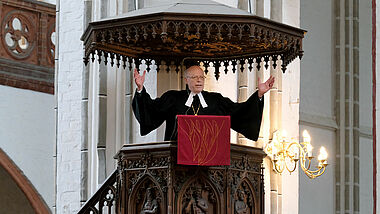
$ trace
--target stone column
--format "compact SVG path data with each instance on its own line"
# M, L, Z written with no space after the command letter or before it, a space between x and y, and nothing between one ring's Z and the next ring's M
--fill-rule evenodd
M98 171L98 184L102 184L106 177L106 145L107 123L107 77L108 69L106 64L101 63L98 70L99 74L98 82L99 86L98 91L97 97L98 95L98 109L99 107L98 116L98 128L97 141ZM106 18L109 13L109 6L107 0L100 0L100 18ZM107 55L102 57L108 57Z
M264 0L256 0L256 9L255 13L256 12L255 14L259 16L264 17Z
M245 67L244 65L244 71L242 72L238 69L237 69L238 85L238 92L237 90L238 98L237 102L245 102L249 97L251 93L250 94L249 86L250 88L254 88L257 86L254 84L250 84L249 81L249 75L254 75L254 72L250 72L248 68L246 67L250 66L247 63ZM240 144L256 146L256 143L251 141L243 136L242 134L238 134L238 141L236 141ZM248 11L250 8L247 0L239 0L238 3L238 8L244 10ZM238 61L238 63L237 68L241 68L240 67L240 61ZM255 70L254 68L251 70Z
M76 0L66 0L64 1L57 1L57 9L58 29L57 34L59 47L55 50L59 53L57 62L57 72L56 93L58 105L57 126L57 182L56 213L75 213L80 209L81 173L81 141L82 133L81 122L82 118L81 111L82 104L83 52L83 45L80 38L83 33L83 20L84 2Z
M338 128L337 134L336 155L336 213L352 213L359 212L359 101L359 78L359 61L358 44L359 40L358 35L358 8L359 10L358 0L349 0L345 1L335 0L335 32L334 34L336 43L335 46L335 72L336 78L335 82L336 86L336 113Z
M125 102L124 106L125 110L125 120L124 118L125 124L125 133L126 131L124 144L128 144L132 143L134 138L132 137L134 136L133 125L134 116L132 110L133 87L134 82L133 77L133 70L132 63L130 60L127 65L127 69L125 71L125 85L124 98Z
M82 206L86 202L89 196L88 195L88 139L88 97L89 93L88 89L89 85L89 74L90 66L83 65L82 94L82 107L81 112L82 116L81 121L82 125L81 160L81 190L80 201ZM92 0L84 0L84 12L83 29L86 29L89 23L92 19Z
M133 137L135 132L134 129L133 123L134 117L131 106L132 106L133 90L134 81L133 78L133 64L131 60L130 60L126 62L126 69L123 69L123 73L124 85L122 88L124 89L123 94L123 100L124 104L123 105L124 112L123 133L124 131L123 138L123 143L125 144L129 144L133 142L134 137ZM129 1L123 3L123 13L126 13L135 10L135 0L127 0Z
M276 131L282 131L282 72L279 61L276 62L278 66L275 69L272 67L273 61L278 59L272 59L270 68L270 75L275 78L275 83L269 93L269 94L270 104L269 110L270 120L269 134L273 139L273 133ZM275 213L278 214L282 213L282 176L278 174L274 174L273 170L271 176L274 177L270 180L277 180L273 185L271 182L271 196L272 208L271 213ZM282 0L272 0L270 6L270 18L275 21L282 22ZM262 79L263 82L266 79Z
M161 96L164 93L169 90L181 90L181 73L182 75L185 68L181 67L180 71L178 73L174 70L176 69L171 69L168 71L166 70L166 66L162 65L161 64L160 69L155 66L154 67L156 71L157 69L157 96ZM165 121L157 130L157 140L161 142L164 138L165 126Z

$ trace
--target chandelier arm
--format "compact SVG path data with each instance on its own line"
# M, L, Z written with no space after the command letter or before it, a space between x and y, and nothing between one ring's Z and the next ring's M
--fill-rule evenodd
M303 163L305 164L303 164L305 169L308 170L310 169L311 163L311 158L305 157L301 158L303 159ZM306 163L305 165L306 161L306 159L308 164L307 167L305 167Z
M296 161L292 159L291 160L292 164L293 162L293 169L290 169L288 166L287 162L285 161L284 160L286 168L290 173L294 172L297 166L297 161ZM289 156L288 158L290 159Z
M318 169L316 170L308 170L309 172L314 173L320 172L322 169L325 169L325 167L318 167Z
M309 163L312 161L308 160L308 165L309 166L305 167L306 163L306 159L308 158L303 157L302 156L300 165L302 169L306 174L307 170L308 172L311 164Z
M283 172L284 168L285 167L280 167L280 171L277 167L278 164L276 163L279 161L273 161L273 166L275 167L273 167L275 171L276 172L280 174Z
M305 172L306 175L311 179L313 179L322 175L325 171L326 167L324 165L321 169L320 167L320 170L314 172L319 172L315 174L314 174L309 171Z

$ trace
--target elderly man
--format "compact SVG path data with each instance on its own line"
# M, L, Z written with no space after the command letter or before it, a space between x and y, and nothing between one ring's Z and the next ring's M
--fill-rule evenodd
M261 123L263 107L263 96L267 91L271 89L274 83L274 78L270 77L265 83L261 83L259 78L258 91L251 95L247 101L242 103L235 103L218 93L203 91L205 78L204 71L198 66L192 66L185 71L185 79L188 89L179 91L172 90L164 93L160 98L152 99L143 86L145 78L146 70L141 77L136 69L134 72L134 77L137 88L132 104L133 110L136 118L140 124L140 131L141 135L145 135L157 128L166 120L165 140L176 140L177 136L176 123L176 115L227 115L231 116L231 128L236 131L242 134L249 139L253 140L257 140Z

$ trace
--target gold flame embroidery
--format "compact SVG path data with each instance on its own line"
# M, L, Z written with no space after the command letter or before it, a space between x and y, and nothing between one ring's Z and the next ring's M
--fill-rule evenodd
M216 143L220 132L223 127L225 120L220 124L213 120L212 121L208 120L198 120L194 121L185 119L184 121L188 129L187 130L183 127L179 126L180 130L181 128L185 134L191 145L193 156L193 161L200 165L205 164L212 160L216 155L218 151L218 143ZM213 148L215 144L216 148L214 150Z

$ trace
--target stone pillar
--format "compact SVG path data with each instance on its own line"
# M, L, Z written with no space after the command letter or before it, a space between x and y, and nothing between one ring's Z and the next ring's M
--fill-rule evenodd
M270 68L270 75L275 78L275 82L272 89L270 90L269 94L270 104L269 110L270 120L269 134L273 139L273 133L277 131L282 131L282 71L280 66L278 66L274 69L272 65L274 60L276 60L277 65L280 65L280 63L277 59L272 59ZM274 174L273 170L271 175L276 182L273 185L271 182L271 202L273 203L271 207L276 207L270 212L278 214L282 213L282 176L278 174ZM270 19L278 22L282 22L282 0L272 0L270 6ZM266 79L262 79L263 82ZM276 199L273 198L276 197Z
M132 111L132 107L133 89L134 80L133 79L133 70L132 63L130 60L127 65L127 69L123 72L125 72L125 83L124 100L125 104L124 102L125 119L124 117L125 125L125 139L124 144L128 144L132 143L134 138L132 137L134 136L133 125L134 116Z
M156 65L154 70L157 70L157 96L161 96L164 93L169 90L181 90L181 82L182 84L181 77L181 73L182 75L185 68L180 67L182 68L181 69L178 73L174 70L176 69L171 69L168 71L166 70L166 66L162 65L159 70ZM165 126L165 122L160 126L157 131L157 140L161 142L164 138Z
M277 84L279 89L281 89L281 123L279 127L284 128L286 127L287 135L297 140L299 135L299 123L300 93L300 79L301 75L299 58L295 60L287 66L286 73L278 74L282 76ZM299 176L298 171L302 171L298 164L296 172L290 173L285 170L281 177L282 183L279 189L279 197L283 199L279 205L281 205L281 212L286 213L292 213L296 214L301 213L299 210L300 205ZM281 22L292 26L299 27L300 25L300 10L301 0L294 0L292 1L283 1L282 7L275 8L271 11L281 11L281 14L271 14L275 17L283 17Z
M134 83L133 76L133 70L134 70L132 61L130 60L126 62L126 68L122 70L123 74L123 93L122 91L123 97L123 110L125 114L124 113L123 128L123 144L128 144L132 143L134 138L133 137L135 132L134 129L133 124L134 116L132 110L133 87ZM135 0L127 0L129 1L123 3L123 13L126 13L135 10Z
M258 16L264 17L264 0L256 0L256 9L255 13L256 12L255 14Z
M89 74L90 66L83 65L82 94L82 107L81 112L82 116L81 121L82 126L81 159L81 192L80 201L82 206L86 202L89 196L88 193L88 135L88 96L89 78ZM92 0L85 0L84 3L84 14L83 29L86 29L89 23L92 19Z
M58 44L59 38L59 31L60 29L58 24L56 24L55 29L55 52L54 63L55 67L54 80L54 99L55 127L55 134L54 155L53 154L54 161L54 186L55 184L54 193L54 202L53 206L52 211L53 214L57 213L57 201L58 191L57 193L58 187L57 179L58 169L58 161L57 157L58 151L57 153L58 141L58 104L58 79L59 81L58 76L59 54L59 42ZM56 1L56 23L60 23L60 19L59 18L60 12L59 7L60 1ZM2 6L0 2L0 10Z
M336 213L341 213L348 212L352 213L359 212L359 101L359 74L359 57L358 48L359 44L358 31L358 11L359 9L358 0L353 0L343 1L335 0L335 34L335 70L336 78L335 83L337 88L336 93L336 116L338 126L336 150Z
M132 11L136 9L136 1L134 0L127 0L128 2L128 7L127 8L128 12Z
M83 52L83 45L80 38L83 33L83 20L84 2L75 0L66 0L64 1L57 1L57 8L58 30L57 32L59 48L56 49L59 54L57 64L57 89L56 93L58 104L57 129L57 182L56 213L75 213L80 209L81 173L81 144L82 133L81 122L82 118L81 111L82 104Z
M255 83L251 84L249 84L249 75L254 75L254 72L250 72L248 68L247 69L248 65L247 63L245 67L244 65L244 69L242 73L240 70L241 69L237 69L238 85L238 92L237 90L238 98L237 102L245 102L249 97L251 93L250 92L249 87L252 88L256 88L256 84ZM239 144L256 146L256 143L251 141L243 136L242 134L237 134L238 138L238 142ZM247 0L239 0L238 3L238 8L244 10L249 10L249 5ZM240 61L238 61L238 63L237 68L240 68ZM254 68L251 70L255 70Z
M238 102L237 98L238 94L237 89L238 88L237 83L237 77L240 73L240 65L238 65L237 64L235 73L231 70L233 69L228 69L227 75L224 71L224 66L219 68L220 74L220 76L218 80L216 80L214 70L215 72L215 68L210 62L210 67L208 67L208 72L206 75L205 86L205 90L208 91L215 91L221 93L223 96L228 97L234 102ZM237 141L237 134L238 133L233 130L231 130L231 143L236 143ZM206 67L202 67L203 70Z
M99 107L98 115L98 119L97 142L98 170L97 169L98 177L98 181L97 179L98 184L102 184L106 177L106 145L107 123L107 77L108 69L106 64L101 63L98 70L99 74L98 82L99 86L98 91L97 97L98 95L98 109ZM100 0L100 18L106 18L109 13L109 6L107 0ZM107 55L102 57L108 57Z

